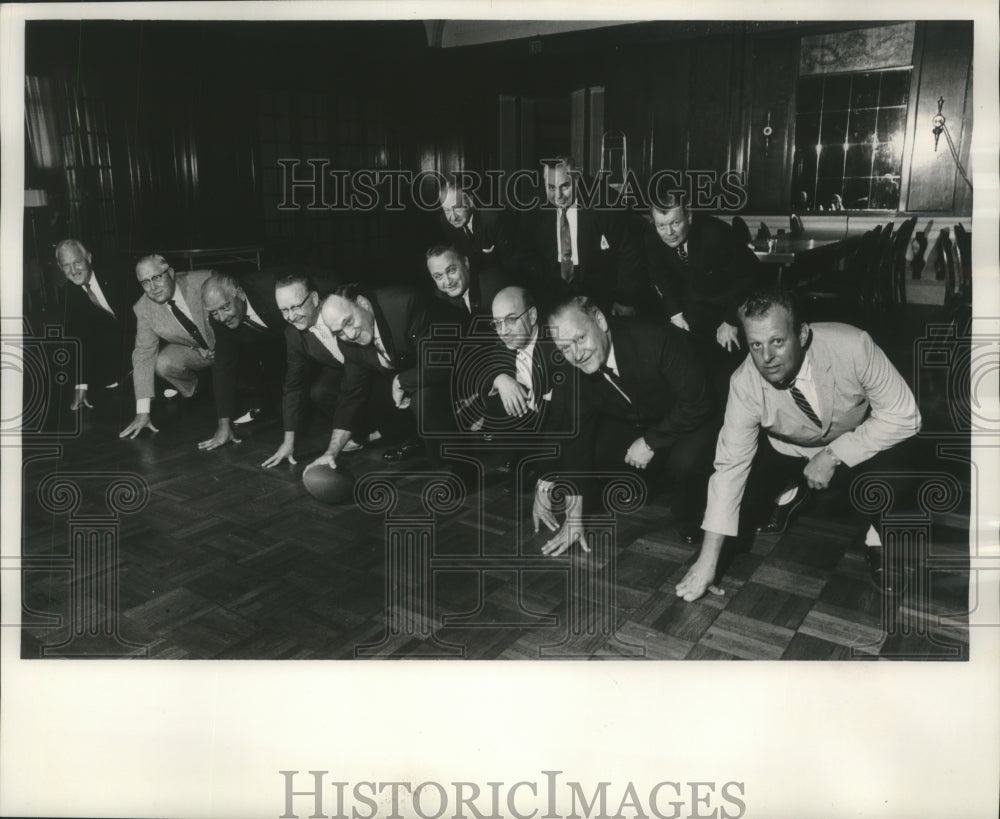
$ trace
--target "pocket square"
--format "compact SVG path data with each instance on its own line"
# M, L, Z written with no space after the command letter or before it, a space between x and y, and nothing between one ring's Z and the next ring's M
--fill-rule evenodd
M601 234L600 249L604 250L610 249L610 245L605 235Z

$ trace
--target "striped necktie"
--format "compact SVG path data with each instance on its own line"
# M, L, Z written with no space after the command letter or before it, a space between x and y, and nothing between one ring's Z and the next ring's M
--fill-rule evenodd
M209 349L209 345L196 325L177 305L174 299L168 299L167 302L172 313L178 322L189 334L198 345L203 349Z
M789 392L798 407L815 426L822 427L822 423L812 407L802 392L793 384L789 389Z
M682 244L677 247L677 252L678 256L683 264L687 266L689 259L688 253Z

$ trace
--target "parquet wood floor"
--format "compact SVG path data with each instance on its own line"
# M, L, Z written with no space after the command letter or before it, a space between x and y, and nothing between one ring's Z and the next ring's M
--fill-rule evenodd
M121 442L116 434L131 417L130 395L98 394L79 435L48 446L26 440L22 473L23 599L22 656L109 656L200 659L349 659L353 658L763 660L967 659L970 470L960 457L942 457L934 437L921 442L925 467L954 476L963 496L956 508L926 517L927 549L905 563L909 592L896 599L885 598L872 584L842 497L822 497L805 510L781 537L758 537L750 551L737 557L724 581L725 594L685 604L672 593L697 551L679 539L671 522L669 488L655 490L639 509L617 517L607 546L550 559L539 554L546 535L531 531L529 495L506 492L495 470L504 452L487 452L485 488L449 512L427 513L421 495L426 479L408 473L425 467L422 461L386 466L377 447L344 456L341 462L359 476L383 471L399 492L391 518L350 505L325 507L301 487L301 470L324 446L326 431L316 423L300 441L297 467L259 468L281 439L277 420L241 432L244 442L205 454L196 448L215 429L211 402L158 410L159 433ZM145 508L109 517L106 495L111 473L134 473L149 491ZM81 491L75 510L54 510L41 490L60 475ZM949 423L947 392L926 389L920 397L926 423ZM913 373L913 332L889 351L905 374ZM74 530L98 544L88 561L70 560ZM102 562L98 531L115 533L116 555L111 571ZM70 401L67 388L54 395L63 408Z

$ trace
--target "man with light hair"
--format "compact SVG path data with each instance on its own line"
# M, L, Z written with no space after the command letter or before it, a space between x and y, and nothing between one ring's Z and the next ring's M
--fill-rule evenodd
M80 241L69 237L56 244L55 255L58 266L66 278L64 309L66 337L79 339L81 345L80 380L75 386L74 395L70 408L75 411L83 407L92 407L87 394L92 387L114 389L129 370L123 358L127 313L124 283L116 283L97 274L93 267L91 254Z
M179 393L186 398L194 397L198 384L198 373L211 367L214 357L215 336L202 300L201 287L213 271L176 272L162 256L154 254L141 258L136 266L136 277L145 294L132 306L137 320L135 345L132 354L133 376L136 401L136 416L120 434L121 438L135 439L145 427L158 432L150 419L150 410L155 391L155 375L171 383L171 391L163 394L168 397Z
M513 262L513 246L507 213L499 208L477 209L470 193L459 184L460 173L442 181L439 199L441 206L439 218L439 230L443 245L452 245L467 259L474 274L490 270L511 274Z

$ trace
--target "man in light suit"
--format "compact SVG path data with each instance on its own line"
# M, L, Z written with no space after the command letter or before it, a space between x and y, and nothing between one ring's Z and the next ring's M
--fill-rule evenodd
M557 300L567 293L589 296L605 313L616 315L633 315L646 290L646 279L637 238L626 212L609 208L587 207L580 199L577 188L580 172L571 157L560 157L543 169L547 205L525 213L520 227L521 261L538 297L547 302L551 296Z
M158 431L150 420L150 406L154 395L156 374L165 379L186 398L193 397L198 385L198 372L208 369L213 363L215 336L202 300L201 287L212 271L175 272L162 256L150 255L139 260L136 267L137 278L144 292L133 307L137 322L135 345L132 356L133 376L136 401L136 417L120 434L121 438L135 438L145 428Z
M79 339L81 346L81 381L76 386L70 409L75 411L84 406L91 407L87 391L93 386L113 389L129 370L124 357L124 339L127 333L126 299L123 285L116 285L108 279L97 275L92 267L92 255L81 242L75 239L64 239L55 248L56 262L66 278L64 310L66 337Z
M897 370L866 332L845 324L819 323L811 326L802 322L791 294L783 292L752 293L739 312L750 355L732 376L724 424L718 440L703 529L705 534L700 556L676 588L677 595L689 601L699 598L714 582L725 537L748 536L767 515L789 478L802 482L811 490L825 490L834 478L846 479L861 463L872 469L893 448L916 435L922 422L913 394ZM877 553L868 555L877 580L880 546L876 530L870 525L865 544Z
M245 414L235 420L236 424L249 422L261 413L276 409L281 391L285 365L284 324L274 300L275 285L273 276L266 272L255 272L238 280L227 274L213 273L205 280L201 291L203 304L209 315L216 340L212 374L217 417L217 428L212 438L198 443L199 449L211 450L231 441L239 444L233 430L233 419L236 415L237 387L241 372L246 375L253 396Z
M564 445L558 472L575 475L596 470L595 478L581 480L581 492L567 497L565 523L560 527L551 507L552 481L537 481L533 514L536 532L540 522L556 534L541 548L544 555L559 555L579 540L586 549L582 520L584 496L604 483L599 473L632 469L656 471L669 476L677 489L671 505L681 537L693 543L704 500L718 427L715 396L700 360L694 355L689 336L677 327L637 318L609 317L584 297L570 297L554 306L550 317L555 343L568 362L581 371L579 390L579 421L575 436Z

